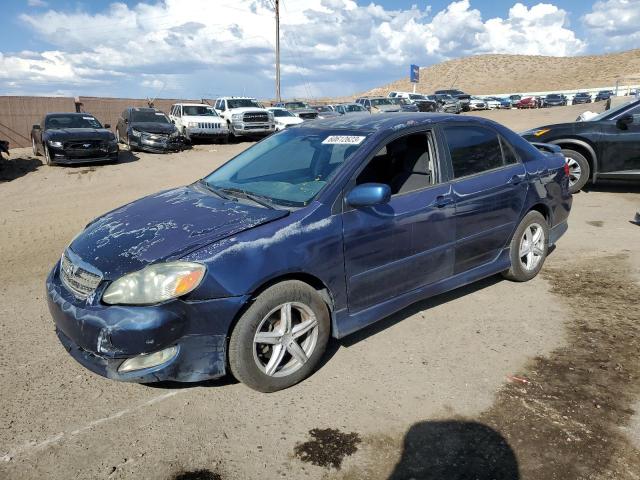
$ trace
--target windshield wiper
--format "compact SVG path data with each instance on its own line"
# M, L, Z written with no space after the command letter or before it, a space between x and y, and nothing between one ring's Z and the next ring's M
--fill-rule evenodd
M215 194L224 200L229 200L230 198L222 193L221 192L220 190L213 187L209 184L203 179L199 180L200 181L198 182L208 190Z
M265 197L249 193L244 190L233 188L224 188L219 190L223 191L222 192L242 197L247 199L267 208L272 209L276 209Z

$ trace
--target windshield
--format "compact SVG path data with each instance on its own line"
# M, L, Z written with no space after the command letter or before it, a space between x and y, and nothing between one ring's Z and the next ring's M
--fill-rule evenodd
M418 94L409 94L409 98L412 100L423 100L426 98L422 95Z
M307 108L307 105L305 103L301 102L289 102L285 104L285 107L291 109L302 109Z
M64 114L58 115L50 115L46 117L45 125L45 129L80 128L103 128L99 121L90 115Z
M618 106L605 111L587 120L589 121L593 121L606 120L610 117L616 116L616 114L620 112L629 107L633 103L637 101L632 101L628 102L622 104Z
M363 144L368 132L340 130L322 130L310 128L298 128L294 130L285 130L269 137L244 151L204 179L205 183L216 189L237 189L253 195L265 198L276 204L295 206L306 206L330 180L349 157Z
M329 112L333 111L332 109L326 106L316 106L311 108L315 109L318 112Z
M579 93L575 95L577 96L575 97L586 97L590 95L586 93Z
M344 111L347 112L361 112L366 111L366 109L360 105L358 104L348 104L343 106Z
M216 112L211 108L213 107L201 105L203 106L197 105L199 106L183 106L183 116L218 116Z
M164 123L169 123L168 119L164 113L157 111L146 110L142 111L138 110L133 110L131 113L131 121L134 122Z
M559 99L561 98L559 94L551 94L546 96L547 99Z
M381 98L379 99L372 99L371 101L371 105L375 106L384 105L392 105L390 99L386 98Z
M272 109L274 110L270 110L274 115L276 117L294 117L295 115L288 111L283 109Z
M253 99L228 99L227 102L229 109L238 108L261 108L261 105Z

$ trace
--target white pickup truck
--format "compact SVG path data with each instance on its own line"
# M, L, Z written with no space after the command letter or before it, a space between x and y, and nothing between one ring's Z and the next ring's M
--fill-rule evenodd
M195 139L212 139L227 143L229 138L229 132L227 124L210 105L204 104L179 103L172 106L169 115L170 121L175 124L179 132L183 134L188 140Z
M265 136L275 132L274 114L266 109L253 98L245 97L219 97L214 104L214 108L219 115L226 121L230 134L234 136Z

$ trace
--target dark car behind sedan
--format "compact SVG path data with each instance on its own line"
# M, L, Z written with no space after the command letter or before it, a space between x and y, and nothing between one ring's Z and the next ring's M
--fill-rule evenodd
M44 155L46 165L98 162L110 161L114 162L118 160L118 146L114 134L108 130L109 124L102 126L98 120L89 113L50 113L45 115L39 124L33 125L31 132L32 149L34 155Z
M549 250L565 232L572 199L568 189L567 167L562 154L544 154L508 128L486 119L427 113L383 113L314 121L278 132L244 151L198 182L138 199L93 221L68 245L46 280L48 303L59 338L71 356L87 368L110 379L135 382L174 380L191 382L220 377L230 371L240 382L265 393L283 389L303 380L320 365L329 337L341 338L382 319L415 302L502 272L508 280L527 281L539 274Z
M585 92L580 92L575 95L572 101L572 105L591 103L592 99L590 94Z
M614 95L613 91L609 90L601 90L603 91L599 91L595 97L594 101L597 102L601 101L605 101L612 97Z
M153 108L128 107L121 115L116 126L116 136L118 143L125 143L133 150L140 150L155 153L162 153L182 150L185 146L185 140L176 127L163 112Z
M560 94L549 94L544 98L543 103L543 107L566 106L567 104L567 99L564 95Z

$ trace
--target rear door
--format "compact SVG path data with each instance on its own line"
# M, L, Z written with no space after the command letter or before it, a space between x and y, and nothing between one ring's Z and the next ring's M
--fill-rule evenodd
M455 242L454 219L455 211L451 194L451 186L443 176L440 168L432 131L422 131L409 135L404 135L384 145L366 162L345 191L364 183L382 183L390 185L393 194L388 204L373 207L353 208L345 205L343 215L343 230L346 276L350 313L360 311L427 284L436 282L451 275Z
M453 178L452 187L455 204L455 235L456 239L454 269L454 275L493 261L508 244L522 214L526 197L528 185L525 167L517 156L513 147L492 128L473 124L457 124L442 126L443 137L448 149L451 171Z

